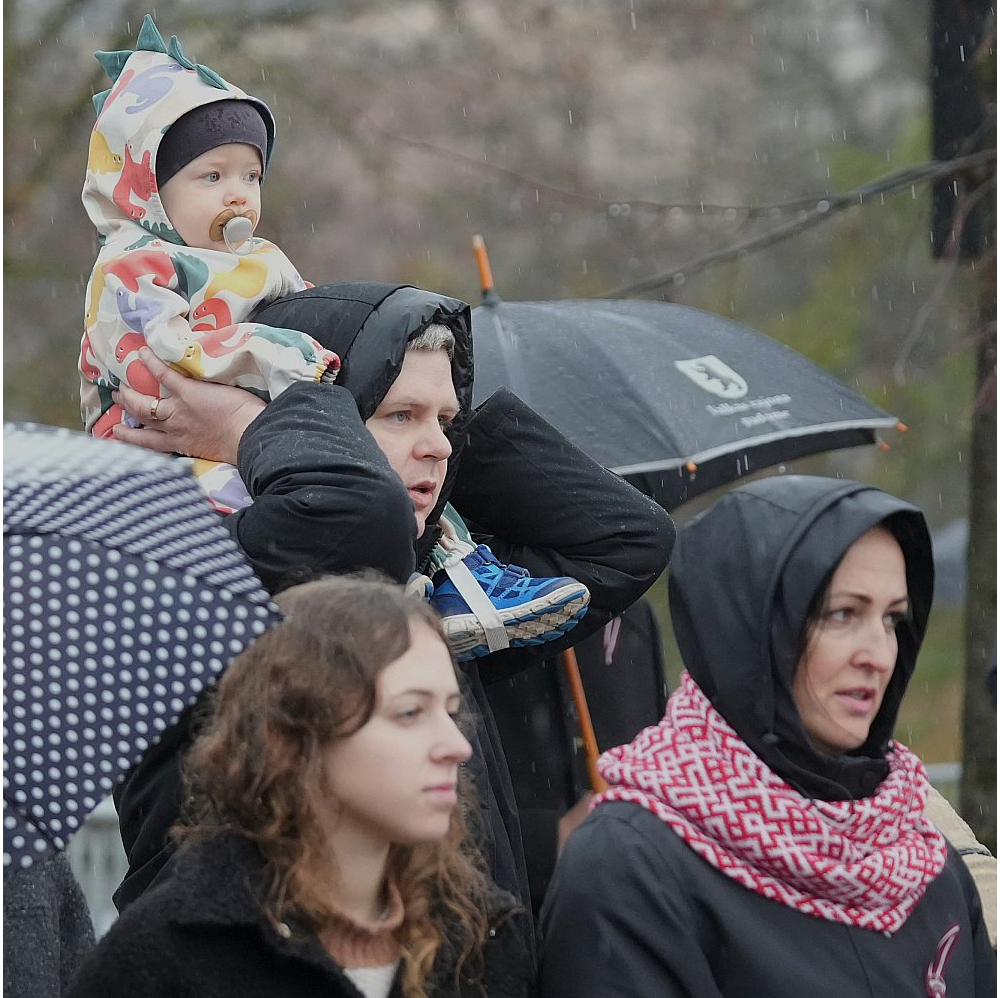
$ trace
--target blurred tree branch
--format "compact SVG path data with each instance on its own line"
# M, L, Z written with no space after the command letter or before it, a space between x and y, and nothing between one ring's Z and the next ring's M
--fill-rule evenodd
M823 222L837 213L881 195L895 193L919 183L932 181L991 163L995 165L996 149L989 149L944 162L933 161L905 168L877 180L871 181L843 194L826 196L796 218L763 234L732 245L661 273L611 290L601 296L611 298L636 297L664 291L679 280L685 279L718 264L731 261L784 240Z
M930 293L922 304L900 349L892 372L898 384L905 383L905 369L913 349L923 336L930 317L939 305L949 284L955 277L961 257L961 233L970 214L991 189L995 190L995 183L984 182L972 192L962 195L956 203L956 214L952 232L941 254L941 258L946 264Z
M539 194L544 193L562 204L595 208L603 212L611 205L627 206L631 209L663 213L677 209L692 213L712 215L737 213L747 218L770 216L777 212L811 206L823 194L810 194L787 200L747 205L723 205L700 201L696 203L674 202L663 202L632 198L607 199L597 195L582 193L536 180L510 168L499 166L482 159L445 149L435 143L374 128L367 128L371 133L391 141L427 151L449 161L464 162L480 172L486 172L510 181L516 187Z

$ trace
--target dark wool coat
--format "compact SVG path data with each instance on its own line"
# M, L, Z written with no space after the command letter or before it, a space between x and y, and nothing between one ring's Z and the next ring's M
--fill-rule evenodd
M486 685L486 693L499 729L516 798L524 842L533 911L538 912L556 861L558 820L591 788L575 705L562 659L548 658L534 667ZM660 631L650 603L641 598L606 626L574 646L598 747L602 751L628 742L644 727L656 724L663 715L666 702L666 677Z
M600 805L569 839L557 866L543 913L540 991L544 998L862 998L995 998L997 958L988 941L976 888L959 856L949 847L948 862L901 929L893 936L814 918L747 889L704 861L655 815L637 804L618 802ZM947 992L928 991L926 978L947 947L947 933L958 925L958 936L943 972Z
M362 283L324 285L269 305L256 315L262 322L304 330L341 356L343 364L336 386L296 383L270 403L243 434L237 464L255 502L226 520L263 582L273 589L308 575L375 567L401 582L424 560L436 536L435 514L417 546L412 504L364 424L399 373L408 341L432 322L445 322L457 336L452 372L462 413L450 430L455 448L439 507L449 497L475 533L501 560L524 566L537 576L572 576L587 585L593 595L587 615L564 639L531 649L506 650L461 667L479 720L469 767L483 801L487 827L484 845L495 882L527 902L529 895L517 809L502 745L483 685L516 673L599 629L645 592L665 568L675 535L672 521L665 511L615 475L598 466L521 401L504 389L471 413L472 364L469 311L465 303L409 287ZM131 870L115 898L120 910L150 884L166 862L165 835L179 808L178 755L190 735L184 725L166 736L130 774L115 796Z
M669 578L673 628L687 670L714 707L758 757L807 799L847 800L870 796L888 773L886 752L903 694L912 675L931 606L934 579L930 540L923 516L915 507L864 484L808 476L775 476L730 492L684 527ZM900 929L891 936L814 917L746 888L701 858L659 817L635 803L601 803L570 839L557 865L542 915L541 991L546 998L613 995L617 998L827 998L984 998L996 994L996 958L988 939L976 888L955 850ZM911 611L897 629L898 659L865 744L836 758L819 752L809 737L794 705L792 682L810 609L849 546L877 523L890 529L903 550ZM781 822L781 815L762 815L762 821Z
M174 875L144 894L119 918L82 966L67 994L67 998L262 998L362 998L360 993L308 928L293 922L286 923L292 934L286 939L264 917L258 900L264 883L262 860L253 845L232 835L200 842L178 855ZM484 949L483 987L490 998L528 998L535 994L532 960L524 945L524 932L515 925L522 917L512 898L498 893L493 899L491 936ZM444 957L434 965L431 994L443 998L482 998L482 992L466 979L456 988L453 969ZM390 998L402 998L397 979Z
M64 853L55 854L24 869L7 868L3 880L3 998L57 998L64 990L73 973L94 944L94 930L87 901Z

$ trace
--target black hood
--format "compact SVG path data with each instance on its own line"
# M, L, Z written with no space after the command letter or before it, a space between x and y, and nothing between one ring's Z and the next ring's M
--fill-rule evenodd
M349 391L355 399L362 419L367 420L375 411L400 372L408 342L433 323L440 323L452 330L456 341L451 373L460 409L448 432L453 450L441 495L418 545L418 566L423 560L439 533L434 527L449 496L459 458L472 399L473 365L470 306L459 300L406 285L371 282L341 282L317 286L285 297L257 308L250 320L302 331L337 353L343 362L336 383Z
M870 486L854 482L807 476L776 476L730 492L680 530L669 576L670 607L676 638L686 669L726 720L769 767L808 797L831 800L869 796L887 774L886 749L894 728L901 700L913 672L932 603L933 571L930 536L922 513L915 507ZM802 725L792 697L792 683L808 611L852 543L878 523L889 529L903 548L911 610L910 619L898 627L898 660L865 745L836 759L822 753L813 744Z

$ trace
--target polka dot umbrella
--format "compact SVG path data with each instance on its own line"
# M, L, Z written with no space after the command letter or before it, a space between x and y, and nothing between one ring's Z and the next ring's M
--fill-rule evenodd
M28 424L5 424L3 450L4 630L3 722L4 867L25 867L64 847L71 834L118 780L238 654L278 618L278 612L216 514L212 513L190 472L190 463L76 432Z

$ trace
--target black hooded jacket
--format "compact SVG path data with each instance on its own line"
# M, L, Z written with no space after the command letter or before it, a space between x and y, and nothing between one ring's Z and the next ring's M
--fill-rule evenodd
M436 536L436 518L448 497L500 560L525 566L536 576L570 575L592 591L588 614L565 638L536 648L502 651L462 667L479 719L470 766L486 808L488 858L496 883L526 901L528 892L517 811L502 748L483 685L522 669L595 631L642 595L664 569L675 537L671 519L659 506L596 464L511 393L502 390L471 413L472 357L469 308L454 299L406 286L358 282L323 285L267 305L254 316L264 322L304 330L341 356L342 366L337 385L296 383L271 402L246 430L239 446L238 468L255 502L226 520L262 580L272 591L316 574L375 568L401 582L425 559ZM456 334L453 380L462 411L450 430L454 450L440 499L417 548L412 505L402 485L364 425L400 371L408 341L433 322L442 322ZM131 870L115 897L120 910L154 880L166 861L165 832L177 816L179 796L178 755L189 734L183 729L168 736L131 772L115 797Z
M364 425L399 374L409 340L434 323L445 324L455 336L452 376L460 410L447 433L453 448L447 480L418 547L422 561L439 535L435 526L454 480L470 410L473 380L470 307L463 302L408 286L358 282L323 285L268 304L255 311L253 320L268 323L302 323L280 327L307 329L342 358L336 385L319 391L315 385L294 385L295 392L286 391L252 424L241 441L238 464L255 503L229 516L228 524L260 577L272 591L318 573L375 568L403 583L414 570L417 558L415 523L408 495Z
M926 628L933 595L933 565L929 533L921 511L872 486L805 475L768 478L729 493L687 525L671 568L669 586L672 621L684 665L716 708L760 758L806 797L833 800L869 796L889 771L884 755ZM867 531L880 522L894 533L904 552L911 611L908 619L897 628L898 661L865 745L836 759L817 750L803 728L792 698L792 675L800 655L807 614L848 548Z
M843 800L871 796L888 771L886 749L905 688L911 677L931 606L933 579L930 539L920 511L868 485L823 478L781 475L730 492L683 528L670 572L669 588L674 629L686 669L722 716L767 765L808 799ZM940 995L980 998L995 993L996 966L976 889L958 855L949 847L947 863L894 935L817 918L750 890L708 863L656 814L632 802L600 804L570 839L557 866L542 916L542 994L547 998L613 995L617 998L714 998L862 996L869 998ZM898 661L865 745L836 759L819 752L807 736L794 705L791 686L809 613L848 547L877 523L892 531L904 552L911 616L897 628Z

